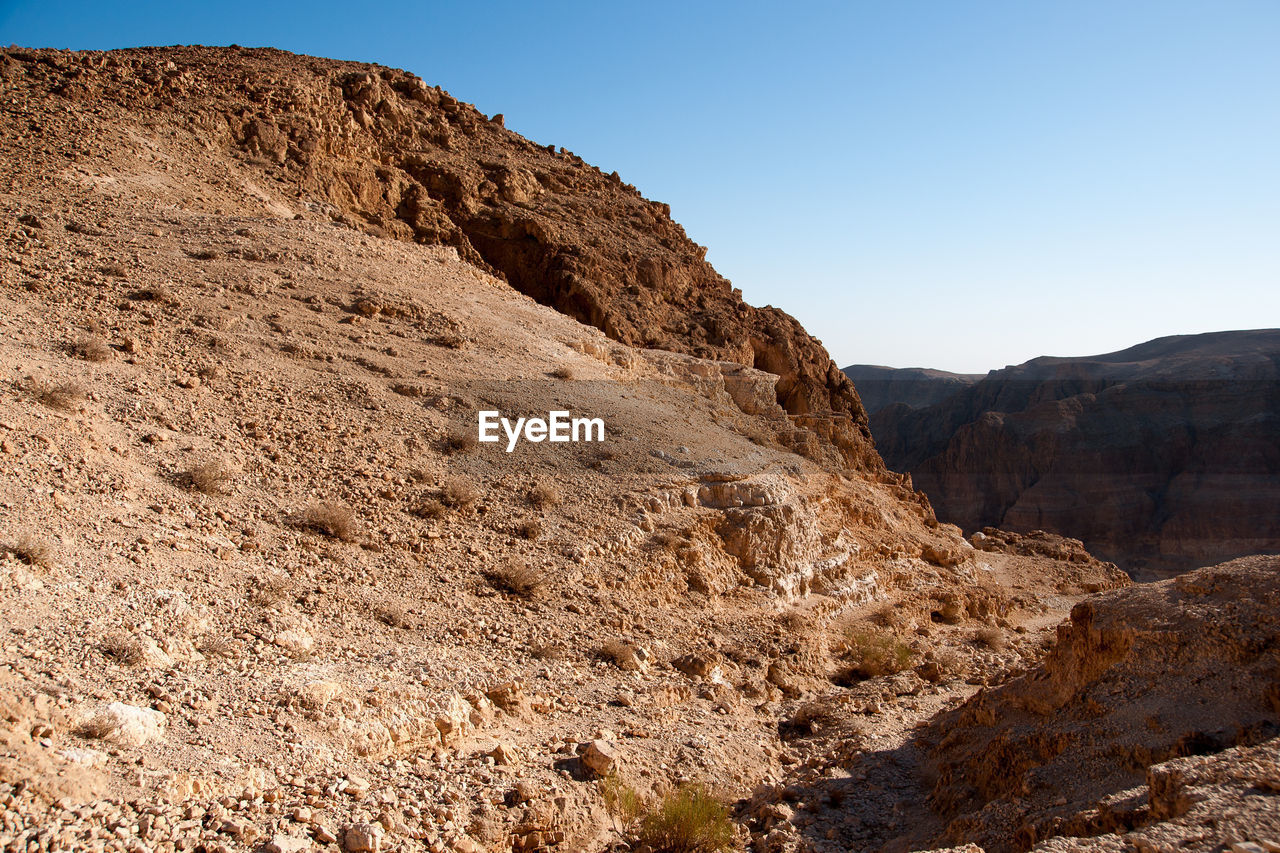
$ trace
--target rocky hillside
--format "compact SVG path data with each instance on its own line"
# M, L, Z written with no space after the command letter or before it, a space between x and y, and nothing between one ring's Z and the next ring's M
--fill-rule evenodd
M211 154L233 157L241 164L236 206L279 213L278 198L305 199L312 212L377 236L455 247L461 258L499 276L527 295L600 330L622 343L738 363L777 375L776 400L802 426L838 450L850 466L883 471L872 447L865 414L852 385L820 346L793 318L773 308L753 308L704 260L705 250L688 239L663 203L648 201L615 174L604 174L563 148L535 144L410 73L381 67L296 56L275 50L168 48L77 55L12 51L0 55L9 119L19 121L33 154L44 155L49 168L138 144L138 139L98 133L106 124L145 129L146 135L181 136ZM29 107L52 96L59 114L54 122L31 119ZM199 192L183 201L200 207Z
M913 408L917 392L899 391L902 404L879 409L871 420L878 447L891 469L910 473L942 518L972 531L990 525L1018 531L1042 529L1081 538L1091 550L1137 573L1177 571L1241 555L1280 550L1280 518L1273 509L1280 497L1280 330L1259 330L1161 338L1120 352L1084 358L1042 358L1000 370L930 406Z
M434 237L398 217L356 218L387 203L369 123L416 129L416 152L466 171L476 138L519 139L403 73L262 51L168 49L99 54L11 50L4 58L0 161L0 851L302 852L675 850L839 851L945 844L949 804L929 797L939 756L918 735L975 696L1041 666L1059 623L1084 600L1099 611L1130 579L1062 537L993 532L965 539L876 461L840 384L809 376L799 331L786 358L764 370L691 341L628 340L527 296L449 213ZM545 192L581 220L581 258L648 255L676 226L617 221L649 203L572 157L529 150L584 197ZM604 443L495 445L475 440L478 410L525 417L560 409L605 420ZM1226 752L1194 784L1263 785L1268 754ZM626 284L609 317L716 317L670 302L644 315L647 285ZM1248 678L1183 691L1228 717L1255 693ZM733 306L734 335L765 328L769 314ZM1231 831L1269 841L1252 799ZM317 142L290 123L302 115L331 116ZM362 84L397 92L353 110ZM232 133L239 103L260 129ZM430 190L422 210L452 210Z
M895 368L873 365L851 365L841 370L854 384L869 415L894 404L903 404L911 408L921 408L939 403L983 378L981 374L958 374L940 370L920 368Z

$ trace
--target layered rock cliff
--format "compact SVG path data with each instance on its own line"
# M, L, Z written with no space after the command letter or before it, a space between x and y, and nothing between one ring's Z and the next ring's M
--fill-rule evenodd
M191 47L79 53L12 50L0 55L0 69L15 120L23 121L21 104L53 94L84 126L79 141L55 138L36 121L27 129L33 143L61 162L93 149L93 128L123 114L155 131L186 135L211 148L234 153L257 167L263 188L286 190L319 213L381 236L456 247L462 258L493 272L536 300L602 330L618 342L745 364L777 375L776 400L799 425L836 449L846 465L883 475L858 395L824 350L792 317L772 307L754 308L704 260L706 249L693 243L670 217L669 205L647 200L615 173L605 174L565 149L534 143L503 126L502 115L489 117L407 72L378 66L298 56L275 50Z
M916 409L902 402L876 411L871 420L878 447L891 469L911 473L918 488L927 494L941 518L971 531L990 525L1017 531L1044 529L1082 539L1093 552L1136 571L1181 570L1247 554L1280 550L1280 517L1273 511L1280 497L1280 330L1259 330L1161 338L1117 353L1083 358L1042 358L998 371L933 405Z

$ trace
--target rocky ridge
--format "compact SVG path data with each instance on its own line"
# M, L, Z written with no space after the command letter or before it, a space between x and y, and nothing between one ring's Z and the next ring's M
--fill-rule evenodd
M995 372L931 405L914 408L906 402L881 408L871 417L877 445L891 469L909 473L943 518L971 532L989 526L1023 532L1041 529L1080 538L1090 550L1140 575L1154 577L1249 554L1280 551L1280 529L1272 507L1280 495L1280 331L1260 330L1162 338L1120 352L1084 358L1040 358Z
M176 49L110 55L23 51L6 54L0 151L0 789L0 849L127 851L570 851L642 847L635 823L608 803L621 784L649 804L693 782L733 805L734 844L765 851L894 849L944 838L945 822L927 801L930 744L913 736L943 714L1041 664L1060 619L1085 597L1127 587L1128 577L1061 537L989 533L966 540L902 483L855 463L820 436L824 415L796 415L778 397L779 375L735 360L626 344L523 295L460 246L416 243L346 216L267 167L164 115L170 89L199 92L204 84ZM604 417L610 431L604 445L523 444L511 454L470 439L479 407L529 415L561 408ZM1194 783L1223 787L1260 776L1255 755L1224 752ZM130 107L96 93L95 74L148 93ZM1246 809L1241 821L1263 841L1266 827ZM274 52L247 53L255 74ZM1229 692L1205 695L1232 708Z

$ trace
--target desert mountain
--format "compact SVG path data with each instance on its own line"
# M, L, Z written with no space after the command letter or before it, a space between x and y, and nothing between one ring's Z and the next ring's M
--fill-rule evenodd
M877 395L872 424L878 447L891 469L911 473L917 486L929 496L940 517L973 532L989 525L1017 531L1043 529L1080 538L1091 550L1137 573L1177 571L1243 555L1280 550L1280 517L1273 511L1280 497L1280 330L1255 330L1160 338L1116 353L1080 358L1044 357L994 372L934 403L919 403L940 389L932 376L914 391L915 373L876 380L864 393Z
M927 368L896 368L874 365L850 365L842 370L853 382L867 412L873 414L888 406L900 403L912 408L926 407L941 402L960 390L973 384L983 377L978 374L959 374Z
M1078 638L1058 626L1076 608L1125 608L1129 578L1064 537L996 532L967 540L878 461L855 394L818 345L782 313L745 306L656 205L566 153L536 146L405 72L260 50L175 48L97 53L10 49L0 60L0 711L0 849L132 851L504 851L905 849L949 844L968 813L1006 792L934 785L941 772L962 776L986 723L966 709L1048 666ZM1204 598L1197 620L1219 607L1248 646L1248 675L1179 691L1205 703L1201 716L1173 717L1150 753L1126 755L1126 765L1185 760L1207 715L1246 734L1212 739L1213 771L1238 788L1268 783L1275 740L1258 742L1276 608L1240 608L1225 596ZM603 419L604 442L492 444L475 440L479 410L526 418L559 410ZM1118 844L1149 825L1204 851L1224 836L1154 810L1115 829ZM1270 840L1270 798L1232 802L1236 838ZM1097 796L1134 780L1099 765L1097 786L1072 788L1059 808L1087 813ZM957 713L966 739L950 752L926 736ZM1109 682L1107 702L1145 701L1146 681L1133 697ZM1219 571L1262 592L1264 579L1230 566ZM1152 599L1176 622L1187 601ZM1216 783L1207 768L1185 790ZM1066 822L1056 842L1084 833Z

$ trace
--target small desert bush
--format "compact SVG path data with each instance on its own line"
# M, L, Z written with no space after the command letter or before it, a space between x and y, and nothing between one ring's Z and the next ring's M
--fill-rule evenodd
M94 740L100 740L108 737L116 731L117 727L112 720L101 713L97 713L90 716L76 725L73 732L83 738Z
M545 578L538 569L519 559L510 559L499 566L486 572L485 576L491 586L501 592L506 592L526 599L535 597L545 585Z
M128 274L128 270L123 264L117 263L109 263L99 268L101 273L109 277L118 278L127 278Z
M13 554L23 562L31 566L46 568L51 567L55 561L52 547L47 541L30 533L22 533L13 544L6 546L5 550Z
M445 453L450 454L468 453L478 446L478 436L469 430L458 428L453 428L446 433L442 440L442 446Z
M602 779L600 783L601 794L606 808L610 814L627 824L634 822L643 812L644 804L642 799L633 788L625 783L615 770Z
M105 362L111 358L113 351L105 339L97 335L88 335L77 340L74 348L76 353L85 360L95 362Z
M542 483L531 488L527 496L530 503L536 508L543 509L557 505L561 499L560 491L552 484Z
M302 522L304 526L345 542L353 542L357 537L357 523L353 511L346 505L334 502L314 502L307 507L302 516Z
M278 573L267 573L255 579L248 594L248 600L253 604L260 607L271 607L277 605L287 597L288 589L288 580L285 575Z
M235 650L235 642L227 634L211 632L201 637L196 647L199 652L207 657L230 658Z
M216 459L193 466L187 473L187 478L193 487L203 493L210 495L227 494L230 490L236 473L233 467L224 461Z
M974 639L977 643L994 651L1000 651L1007 647L1007 640L1004 633L996 627L990 626L985 626L980 628L975 632Z
M843 653L849 663L848 676L869 678L898 673L910 667L913 657L913 651L891 632L877 631L855 626L848 629L843 638Z
M166 304L173 304L177 302L176 296L170 287L165 283L155 283L141 288L133 294L136 299Z
M62 410L74 410L87 396L87 391L82 384L73 380L55 383L42 381L35 383L32 388L35 398L41 403L51 408Z
M699 784L686 784L664 795L656 804L642 807L632 834L638 845L655 853L716 853L732 848L735 832L728 808Z
M457 509L469 507L479 499L479 490L469 481L462 478L454 478L443 484L440 499L446 506Z
M599 648L596 653L597 658L622 668L634 657L635 651L631 645L622 640L616 638L605 641Z
M542 530L542 523L536 519L523 519L516 524L516 533L523 538L527 540L536 540L541 536Z
M145 656L143 646L137 638L121 631L113 633L104 638L99 647L104 654L123 665L133 666L142 662Z
M375 608L374 615L382 623L390 627L406 629L412 626L412 619L404 606L397 602L387 602Z
M555 378L563 380L571 380L574 378L575 374L572 368L566 365L562 365L551 371L549 375Z
M448 508L439 499L431 497L424 497L416 503L411 511L415 515L425 519L436 519L440 518L446 514Z

